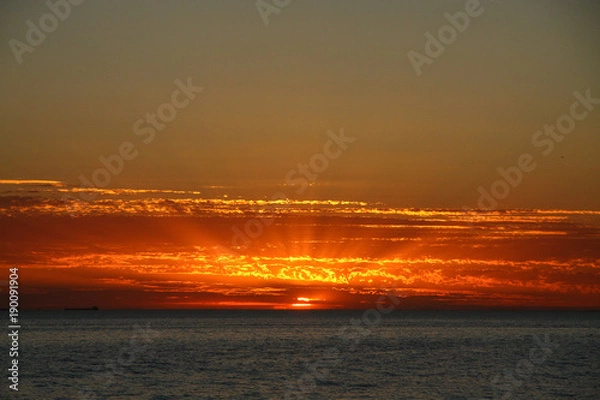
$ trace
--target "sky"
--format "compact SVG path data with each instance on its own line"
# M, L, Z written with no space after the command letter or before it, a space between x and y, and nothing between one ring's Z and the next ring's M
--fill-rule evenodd
M422 305L441 295L443 305L543 305L590 307L599 305L598 240L600 121L600 5L594 1L287 1L87 1L73 4L57 0L56 19L46 2L2 2L0 11L0 122L0 227L4 238L2 266L22 265L33 289L31 307L62 307L82 299L106 307L222 306L260 303L259 308L288 307L294 298L313 298L314 307L368 306L377 286L399 284ZM269 206L283 207L250 248L242 248L230 238ZM130 219L142 224L125 239L115 241ZM360 238L334 240L326 226L339 234L355 229ZM127 299L120 305L110 301L112 290L122 290ZM174 276L155 275L152 264L171 268ZM407 247L401 245L412 234L424 241ZM182 301L180 290L205 294ZM508 280L498 277L509 267L516 269ZM563 275L546 275L560 263ZM329 269L333 278L321 279L318 272ZM335 262L348 251L351 263ZM462 243L456 255L447 243ZM150 293L140 303L132 293ZM578 257L569 250L576 243L582 253ZM439 214L410 214L427 208ZM486 232L480 238L463 232ZM403 272L404 264L419 266ZM58 295L72 290L73 298ZM315 282L311 290L297 290ZM233 270L220 268L229 261Z
M18 266L23 307L47 309L97 306L102 309L153 308L367 309L381 305L403 309L478 309L482 308L539 309L594 309L600 305L600 283L598 279L600 211L534 210L465 211L444 209L400 209L354 201L205 199L199 192L171 191L100 190L99 199L90 203L61 201L59 196L67 191L75 197L76 193L59 182L18 185L4 183L0 205L2 225L0 249L5 266Z
M593 1L481 2L482 14L470 19L469 25L418 77L406 53L413 50L424 54L425 32L435 32L448 22L443 14L464 11L466 2L344 1L296 1L269 16L266 27L253 1L88 1L71 8L71 14L32 51L23 53L20 65L9 45L2 46L0 74L4 77L0 97L2 126L0 168L3 179L53 179L75 184L101 166L98 156L114 154L123 141L141 142L131 128L136 121L169 99L179 78L205 89L186 107L109 184L113 187L196 189L199 185L226 185L244 189L244 196L269 197L288 171L321 150L327 131L342 128L358 141L349 152L330 166L308 197L342 195L348 198L412 207L475 207L478 186L490 186L498 177L497 168L514 165L520 153L533 153L540 165L503 203L503 207L596 208L600 201L597 186L600 112L593 110L547 158L530 143L533 134L568 111L575 91L591 90L592 96L600 97L598 4ZM0 34L4 43L14 39L25 43L28 19L36 22L49 11L44 2L4 2L1 15Z

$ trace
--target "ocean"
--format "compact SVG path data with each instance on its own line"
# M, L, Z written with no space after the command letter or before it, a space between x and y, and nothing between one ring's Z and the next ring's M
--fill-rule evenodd
M144 311L100 311L22 311L19 341L19 392L10 391L5 377L1 398L39 400L66 399L389 399L600 399L600 312L484 311L395 311L388 313L369 311L218 311L214 310Z

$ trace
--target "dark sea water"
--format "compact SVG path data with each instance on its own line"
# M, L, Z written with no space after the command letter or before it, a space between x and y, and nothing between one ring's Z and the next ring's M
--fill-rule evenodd
M277 399L287 398L330 399L568 399L600 399L600 312L516 312L396 311L385 315L360 311L101 311L24 312L21 317L19 393L9 393L6 377L0 392L2 398L29 399L218 399L222 398Z

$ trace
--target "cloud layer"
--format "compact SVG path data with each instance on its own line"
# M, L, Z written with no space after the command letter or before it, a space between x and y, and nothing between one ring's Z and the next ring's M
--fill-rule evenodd
M379 294L394 287L405 296L403 303L407 308L552 307L598 308L600 304L600 212L559 210L503 210L484 212L449 210L394 209L364 202L227 199L204 199L199 192L118 189L102 191L95 202L61 201L65 194L75 197L78 190L59 184L36 186L8 185L0 197L1 253L0 263L5 267L20 266L24 306L35 308L59 308L81 304L98 305L104 308L160 308L213 307L290 308L302 298L314 308L362 308L371 306ZM248 221L262 221L262 229L258 232ZM248 243L236 237L236 232L247 237Z

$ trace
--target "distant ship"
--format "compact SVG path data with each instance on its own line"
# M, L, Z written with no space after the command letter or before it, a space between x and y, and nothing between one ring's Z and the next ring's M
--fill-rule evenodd
M94 307L86 308L66 308L63 310L68 311L97 311L100 309L96 306L92 306Z

